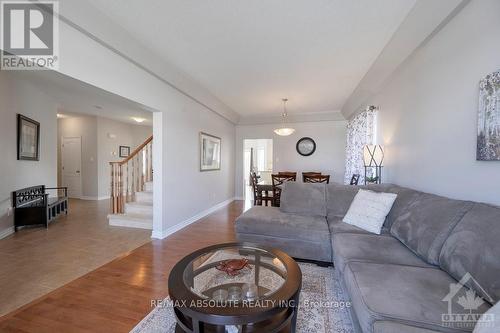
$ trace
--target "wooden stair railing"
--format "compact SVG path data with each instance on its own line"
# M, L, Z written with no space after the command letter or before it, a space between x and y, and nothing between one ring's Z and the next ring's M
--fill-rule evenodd
M114 162L110 162L111 170L111 210L113 214L124 214L125 203L130 202L135 200L136 192L144 191L144 183L152 181L153 177L152 160L152 155L153 135L138 147L126 158L122 161Z

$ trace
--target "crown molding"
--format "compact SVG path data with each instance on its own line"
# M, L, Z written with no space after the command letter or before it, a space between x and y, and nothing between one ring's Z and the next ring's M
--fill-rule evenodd
M334 121L344 121L345 119L340 111L326 111L324 112L298 113L288 113L287 123L311 122ZM242 116L239 121L237 125L255 125L274 124L282 122L282 116L278 114L268 115L270 114L260 114L262 115Z

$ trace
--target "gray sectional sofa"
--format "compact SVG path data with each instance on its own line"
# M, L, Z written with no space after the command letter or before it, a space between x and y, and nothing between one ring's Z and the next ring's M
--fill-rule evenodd
M394 185L382 185L368 186L370 190L394 193L398 195L384 225L381 235L371 233L341 221L360 187L339 185L307 184L290 182L284 185L280 208L255 206L240 216L235 224L238 241L248 241L282 249L295 258L333 262L340 282L351 299L351 312L357 331L367 333L396 332L469 332L473 330L472 324L465 322L469 316L451 320L447 314L482 314L500 299L500 208L484 204L450 199ZM457 298L465 297L466 288L454 288L458 280L484 299L466 308L460 305Z

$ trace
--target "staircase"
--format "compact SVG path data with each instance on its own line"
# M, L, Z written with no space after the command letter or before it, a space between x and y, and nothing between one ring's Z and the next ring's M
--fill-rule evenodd
M153 175L152 166L152 137L150 137L124 160L119 162L110 162L111 168L111 212L108 216L109 225L114 226L137 228L148 229L152 230L153 218L153 184L152 179Z

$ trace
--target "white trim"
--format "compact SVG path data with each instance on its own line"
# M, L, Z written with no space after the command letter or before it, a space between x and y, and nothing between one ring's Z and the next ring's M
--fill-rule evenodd
M184 228L193 223L222 208L226 206L237 199L233 197L218 204L208 209L203 211L192 217L169 228L162 232L153 231L151 238L159 239L163 239Z
M79 197L80 200L84 200L95 201L105 200L110 198L110 196L83 196Z
M0 239L1 239L5 238L9 236L15 232L15 230L14 226L7 228L1 231L0 232Z
M237 201L245 201L246 200L245 197L241 196L242 197L238 196L240 197L235 197L234 200Z

